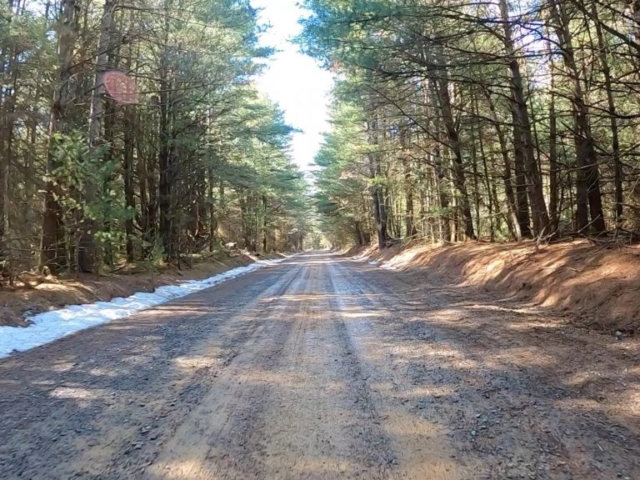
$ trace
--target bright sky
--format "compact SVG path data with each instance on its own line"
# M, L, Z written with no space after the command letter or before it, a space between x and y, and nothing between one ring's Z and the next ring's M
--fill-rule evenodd
M322 134L328 130L328 110L329 94L333 84L332 75L317 65L315 61L299 52L298 47L288 42L302 30L297 20L304 15L304 11L296 5L297 0L252 0L252 6L263 9L261 13L261 20L273 27L264 35L263 43L279 50L270 63L269 69L258 79L258 88L266 94L284 110L287 123L303 132L294 136L292 148L293 160L304 170L308 170L322 141Z

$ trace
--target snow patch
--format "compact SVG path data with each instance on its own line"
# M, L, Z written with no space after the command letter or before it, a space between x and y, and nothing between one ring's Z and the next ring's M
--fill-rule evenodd
M370 266L371 265L378 265L379 262L378 262L374 260L375 261L370 261L368 262Z
M264 266L279 263L284 259L259 261L246 266L235 268L203 280L197 280L186 281L180 284L159 287L152 293L140 292L126 298L115 298L108 302L98 302L91 304L66 306L64 309L37 314L26 319L32 322L28 327L18 327L0 326L0 358L8 357L13 351L23 351L46 344L84 329L90 328L132 315L137 312L211 287L227 280L232 279L256 270Z

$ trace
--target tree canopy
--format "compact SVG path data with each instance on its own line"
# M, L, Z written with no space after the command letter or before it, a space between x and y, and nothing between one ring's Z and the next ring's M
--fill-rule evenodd
M305 0L310 13L298 40L304 50L334 72L339 81L334 93L333 130L327 134L317 161L319 165L317 203L334 241L364 243L375 232L381 247L401 237L421 237L437 242L470 239L504 240L534 237L543 241L570 236L610 237L632 239L637 237L640 201L637 153L640 14L636 4L611 0L530 1L498 0L486 3L449 0Z
M274 50L260 46L259 37L264 29L248 0L36 0L4 0L0 5L0 260L3 270L43 266L55 273L68 271L97 272L123 261L134 262L161 258L175 262L190 255L216 249L221 243L230 241L258 252L299 247L308 230L307 183L293 162L289 150L293 129L285 123L282 111L256 90L255 79ZM133 81L138 91L135 104L123 103L105 89L104 78L110 72L120 72Z

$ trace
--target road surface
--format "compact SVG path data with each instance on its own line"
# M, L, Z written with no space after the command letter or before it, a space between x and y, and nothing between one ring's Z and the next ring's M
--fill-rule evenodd
M428 272L419 275L389 271L368 264L326 254L310 254L298 256L177 301L0 361L0 479L101 479L192 480L243 479L589 479L640 478L638 358L631 344L573 328L519 305L456 287L429 283Z

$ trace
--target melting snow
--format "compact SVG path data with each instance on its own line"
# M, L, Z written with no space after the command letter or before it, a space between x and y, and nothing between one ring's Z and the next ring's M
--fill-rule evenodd
M259 261L249 265L233 269L203 280L195 281L187 281L177 285L161 286L152 293L140 292L126 298L115 298L108 302L97 302L92 304L68 306L60 310L42 313L28 318L32 323L27 327L18 327L0 326L0 358L8 356L14 351L24 351L53 341L81 330L107 323L111 321L129 316L137 312L204 289L209 288L229 279L237 277L253 271L265 265L279 263L281 260Z

